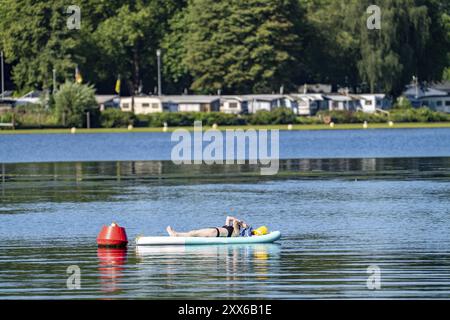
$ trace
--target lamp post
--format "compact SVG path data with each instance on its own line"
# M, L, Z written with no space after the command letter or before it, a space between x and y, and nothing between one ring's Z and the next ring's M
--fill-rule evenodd
M414 75L413 76L413 81L415 88L415 99L418 99L419 95L418 77Z
M162 95L161 82L161 50L159 49L157 49L156 53L157 57L158 75L158 96L160 96Z
M1 58L1 98L4 99L4 55L2 50L0 54Z

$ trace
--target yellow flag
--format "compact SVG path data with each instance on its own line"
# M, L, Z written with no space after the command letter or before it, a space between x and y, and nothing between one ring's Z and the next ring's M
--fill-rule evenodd
M115 92L118 94L120 94L120 91L121 81L119 77L116 82L115 88Z
M80 72L78 68L79 67L76 67L75 74L75 79L76 83L81 84L83 80Z

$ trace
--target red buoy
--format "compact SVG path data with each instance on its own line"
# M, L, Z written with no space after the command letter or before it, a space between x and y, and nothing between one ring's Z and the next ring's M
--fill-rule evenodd
M97 238L97 243L99 247L126 247L128 242L126 233L125 228L121 227L116 223L113 222L110 226L103 226Z

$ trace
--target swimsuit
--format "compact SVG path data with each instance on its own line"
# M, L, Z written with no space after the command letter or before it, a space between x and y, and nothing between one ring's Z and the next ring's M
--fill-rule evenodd
M224 226L221 228L223 228L227 229L228 233L227 237L231 237L234 230L234 227L232 226ZM215 237L220 237L220 233L219 228L215 227L215 228L217 232L217 236Z

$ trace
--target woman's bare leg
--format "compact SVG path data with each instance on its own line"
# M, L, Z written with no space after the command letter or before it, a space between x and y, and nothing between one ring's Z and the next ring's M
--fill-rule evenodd
M217 233L216 229L211 228L209 229L203 229L190 231L185 233L177 232L174 230L169 226L166 229L168 233L171 237L216 237Z

